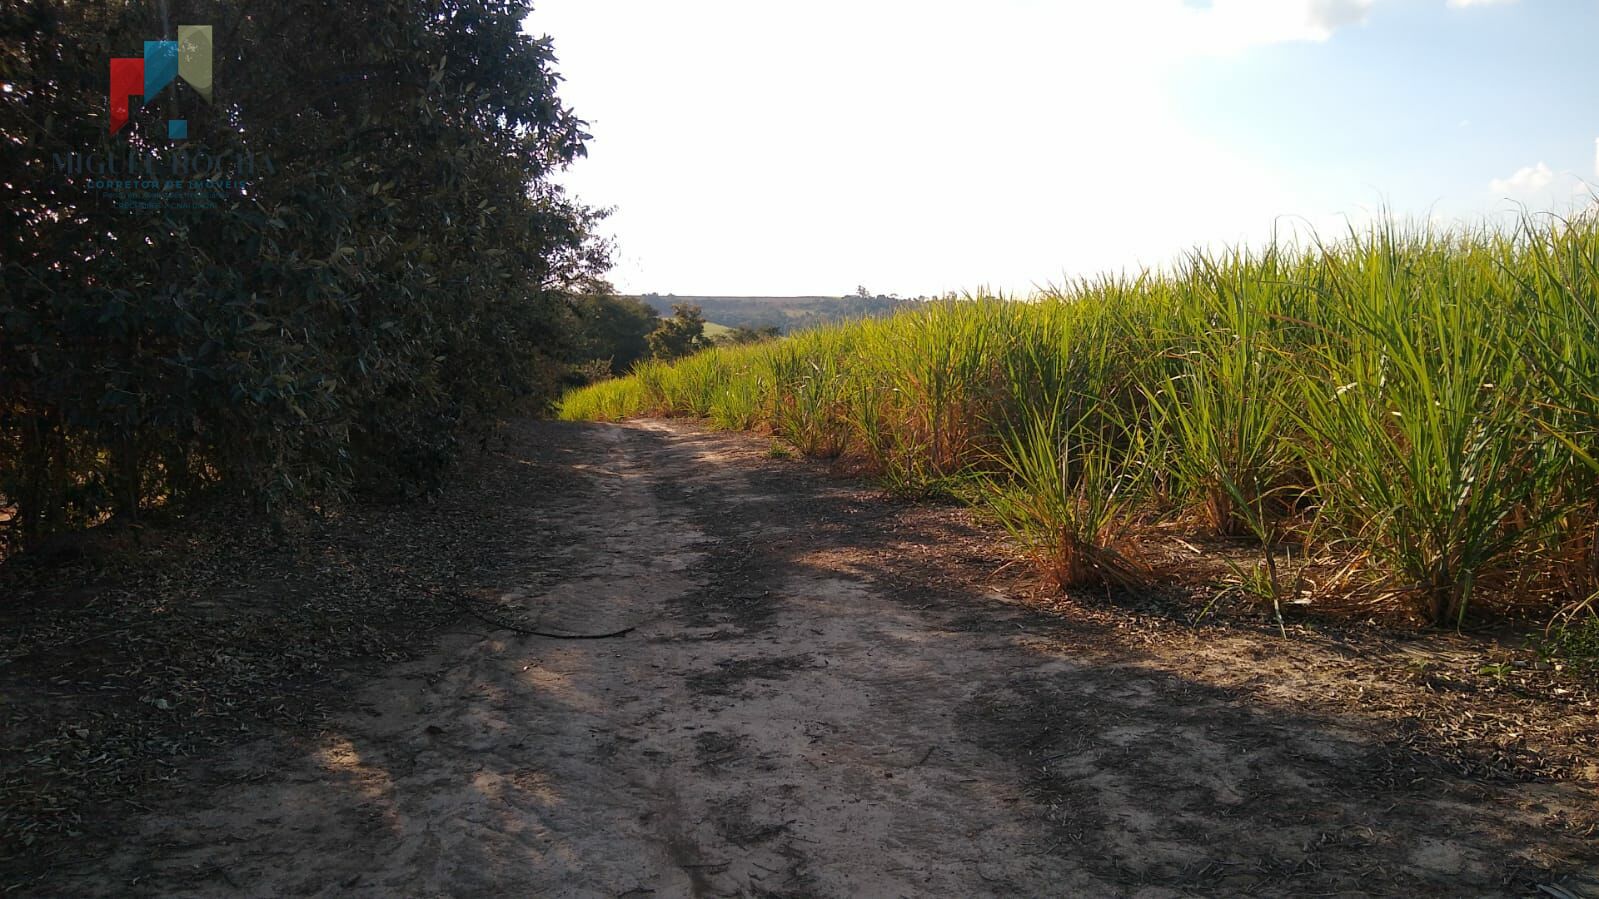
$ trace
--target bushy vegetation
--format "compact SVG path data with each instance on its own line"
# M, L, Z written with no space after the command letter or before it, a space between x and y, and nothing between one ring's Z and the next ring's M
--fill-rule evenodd
M650 355L649 336L661 325L661 321L653 309L639 300L600 293L592 293L574 298L573 305L578 321L572 357L579 364L602 373L603 377L624 374L638 361Z
M1329 550L1437 623L1459 622L1482 584L1496 581L1581 603L1599 589L1595 536L1599 491L1599 222L1526 221L1514 230L1441 233L1386 224L1333 243L1193 255L1169 273L1092 280L1023 301L987 296L952 298L892 317L801 333L771 344L710 349L671 366L645 362L630 377L569 394L560 408L567 419L617 419L646 413L701 416L718 427L770 430L811 456L853 455L897 490L956 494L993 512L1040 565L1064 585L1134 580L1144 572L1132 534L1137 523L1165 517L1210 534L1256 541L1264 555L1262 591L1277 599L1276 548L1287 542Z
M706 323L699 307L689 304L675 304L672 309L671 317L660 320L659 325L646 337L651 357L656 359L671 360L690 355L712 344L705 334Z
M1552 624L1540 645L1541 653L1549 658L1557 659L1579 671L1599 671L1599 615L1589 611Z
M183 4L33 0L0 9L0 160L6 199L0 206L0 543L27 541L224 486L271 504L328 501L360 485L426 481L450 459L464 431L514 406L541 408L554 398L573 354L574 297L594 287L608 252L590 233L597 215L566 197L547 177L584 153L584 123L559 101L552 43L521 32L531 4L514 0L371 0L314 6L245 0L197 0ZM170 37L179 23L206 23L214 28L216 82L211 103L176 82L115 136L107 128L107 60L139 55L146 40ZM169 159L179 150L204 153L221 177L248 179L249 187L215 189L209 209L118 209L87 172L63 173L57 161L78 155ZM166 120L182 116L190 139L179 147L167 138Z

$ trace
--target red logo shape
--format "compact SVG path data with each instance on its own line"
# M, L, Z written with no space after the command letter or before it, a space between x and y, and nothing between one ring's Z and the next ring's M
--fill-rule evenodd
M129 121L131 96L144 94L144 58L114 58L110 60L110 133L115 134Z

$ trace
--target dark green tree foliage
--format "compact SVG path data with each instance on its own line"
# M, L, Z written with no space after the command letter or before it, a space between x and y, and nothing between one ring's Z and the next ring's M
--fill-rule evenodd
M769 325L755 328L740 326L734 328L722 338L725 342L737 345L753 344L775 339L781 336L779 329L774 325Z
M602 293L592 293L574 298L573 305L578 321L577 337L574 343L573 362L603 361L606 372L613 375L625 374L636 362L650 355L649 336L659 324L659 316L651 307L637 298L612 296Z
M546 176L584 154L584 124L559 101L551 42L521 34L527 0L356 0L334 4L293 4L272 0L156 1L20 0L0 11L0 149L0 508L16 508L11 536L31 537L96 521L108 512L127 514L220 483L272 503L337 498L360 483L429 478L448 460L464 430L513 405L547 402L563 370L573 315L565 296L594 286L608 250L590 234L598 214L567 198ZM66 154L170 153L166 119L189 119L189 149L216 159L224 178L255 167L248 191L218 191L213 209L123 210L55 165ZM215 39L215 103L176 83L113 137L107 129L108 59L141 54L144 39L173 38L178 24L211 24Z
M648 338L651 354L655 358L669 360L689 355L711 345L704 335L705 320L698 306L687 304L673 304L673 317L662 320Z

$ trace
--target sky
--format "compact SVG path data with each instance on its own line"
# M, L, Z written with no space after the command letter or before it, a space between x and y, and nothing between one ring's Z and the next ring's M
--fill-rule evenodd
M1441 224L1498 220L1517 210L1567 212L1590 203L1599 175L1599 3L1594 0L859 0L762 3L740 0L538 0L525 29L553 37L565 101L590 123L589 153L560 178L582 201L614 210L604 226L618 250L611 279L622 292L691 295L839 295L856 290L917 297L984 289L1019 295L1096 274L1168 265L1192 248L1259 242L1292 229L1334 233L1383 213Z

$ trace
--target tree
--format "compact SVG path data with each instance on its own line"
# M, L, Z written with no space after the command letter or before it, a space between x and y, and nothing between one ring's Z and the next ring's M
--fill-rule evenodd
M0 9L0 161L9 191L0 211L0 504L16 506L22 535L30 537L173 500L209 482L226 485L268 503L336 499L356 486L435 476L465 432L508 408L547 404L565 369L572 319L565 297L592 287L610 251L593 233L600 214L567 197L548 177L584 154L585 124L559 100L551 41L523 34L526 0L371 0L309 5L250 0L191 0L169 19L162 4L32 0ZM145 40L172 37L179 22L213 26L216 78L211 103L176 82L113 136L105 112L108 58L139 55ZM60 172L59 160L149 158L168 166L180 151L205 153L224 176L249 181L248 189L206 189L210 209L119 210L83 176ZM181 146L168 141L167 119L186 119L190 138Z
M736 327L729 333L722 336L720 340L735 345L741 345L757 343L778 338L780 334L779 328L774 325L751 327L741 325Z
M673 304L673 317L661 321L657 328L649 336L648 341L652 356L658 359L668 360L680 358L707 347L709 343L704 336L704 321L700 307L692 304Z
M576 346L572 361L577 364L603 359L610 374L622 375L635 363L651 354L649 338L660 322L658 314L646 303L639 299L605 294L593 294L577 297L572 304L578 320Z

